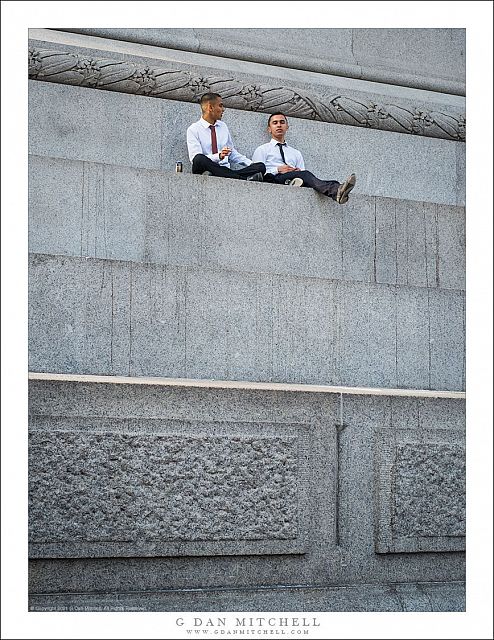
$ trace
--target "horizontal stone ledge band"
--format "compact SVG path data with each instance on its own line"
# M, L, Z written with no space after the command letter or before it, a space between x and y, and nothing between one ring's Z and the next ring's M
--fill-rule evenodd
M381 58L381 66L372 65L365 55L356 57L353 50L354 42L354 29L341 29L336 31L352 32L352 54L351 59L339 56L337 61L333 57L334 48L316 54L312 46L301 55L300 47L293 47L290 40L290 52L283 48L282 52L277 49L277 32L281 32L286 44L287 31L279 29L265 29L265 39L270 40L274 35L274 41L266 42L266 47L253 46L254 42L245 39L245 30L234 29L230 34L240 31L241 42L237 40L234 47L231 41L215 38L205 29L181 29L177 32L173 29L144 29L58 28L57 30L49 29L30 29L31 39L60 38L61 34L71 37L78 36L87 40L106 40L143 45L154 48L188 52L194 55L203 55L251 62L256 64L282 67L363 80L465 96L465 83L451 77L430 75L424 70L397 68L395 60L389 58L389 52ZM289 31L290 37L295 31L306 38L320 37L322 31L333 33L333 30L296 28Z
M307 94L301 90L278 86L274 87L260 84L245 84L231 77L203 77L181 70L153 67L124 60L95 58L87 55L30 47L28 58L28 72L31 79L180 101L198 103L203 94L211 91L221 94L226 107L243 110L268 113L284 112L287 116L339 124L459 141L465 141L466 114L453 114L427 110L420 107L405 108L399 105L377 103L367 99L356 99L339 94L327 97Z
M41 372L29 372L29 380L61 382L71 382L146 385L163 386L233 389L322 393L334 393L350 395L376 395L383 396L422 397L460 399L466 399L466 392L456 391L379 388L354 387L323 385L285 383L242 381L195 379L180 378L115 376L80 374L64 374Z

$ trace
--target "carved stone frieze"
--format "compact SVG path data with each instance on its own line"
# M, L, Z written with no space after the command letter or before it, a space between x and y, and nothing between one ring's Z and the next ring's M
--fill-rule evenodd
M198 102L202 94L211 91L221 94L227 107L238 109L269 113L276 113L279 109L290 116L333 123L461 141L465 141L465 117L461 114L450 114L437 111L425 111L421 108L406 108L393 104L376 103L370 100L359 100L343 95L321 96L311 95L286 87L273 87L260 84L247 84L233 78L194 75L186 71L152 67L128 61L94 58L78 54L34 48L29 49L29 77L32 79L189 102Z

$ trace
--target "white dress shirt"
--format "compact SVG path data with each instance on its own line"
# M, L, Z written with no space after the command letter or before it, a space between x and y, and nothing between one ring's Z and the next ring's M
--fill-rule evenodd
M215 124L218 153L213 154L212 152L210 123L202 118L187 128L187 144L190 162L198 154L203 154L216 163L222 166L230 167L230 161L236 164L241 164L248 166L252 164L251 160L241 154L234 148L231 136L227 126L224 122L217 120ZM230 155L220 161L219 153L224 146L232 148Z
M283 142L283 150L286 162L282 160L280 149L277 145L278 141L272 138L271 141L258 147L255 151L252 157L253 162L262 162L265 164L267 173L274 174L278 174L278 167L286 164L304 170L305 166L301 152Z

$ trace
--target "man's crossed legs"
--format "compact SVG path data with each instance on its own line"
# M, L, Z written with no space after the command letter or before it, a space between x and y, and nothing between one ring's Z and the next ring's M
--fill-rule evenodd
M312 188L318 192L325 195L342 204L348 202L348 195L355 185L356 181L355 174L352 174L342 183L332 180L321 180L309 171L292 171L284 173L274 174L267 174L263 177L265 182L273 182L277 184L287 184L297 179L302 180L303 184L301 184L297 181L295 185L308 187Z
M267 167L262 163L254 163L238 170L234 170L214 162L204 154L198 154L193 158L192 167L192 174L202 174L206 172L213 176L220 177L247 180L262 181Z

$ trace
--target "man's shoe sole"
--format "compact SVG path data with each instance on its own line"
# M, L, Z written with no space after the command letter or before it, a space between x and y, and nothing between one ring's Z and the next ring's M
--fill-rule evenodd
M348 196L351 191L354 187L356 182L356 178L355 174L351 174L339 188L337 193L336 200L339 204L344 204L349 200Z
M302 179L300 178L293 178L289 183L290 186L302 187L303 185L304 184Z

